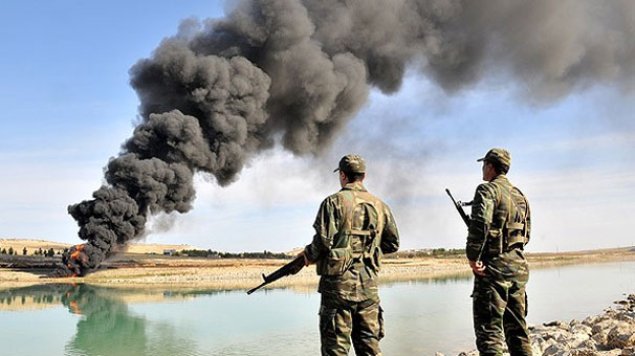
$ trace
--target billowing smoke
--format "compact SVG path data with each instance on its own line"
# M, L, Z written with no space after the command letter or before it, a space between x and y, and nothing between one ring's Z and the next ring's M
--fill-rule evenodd
M371 86L389 94L399 89L407 69L417 69L451 93L491 76L503 78L525 92L530 100L548 102L597 83L611 83L630 90L635 86L635 2L628 0L601 2L590 0L531 1L513 0L251 0L238 2L226 18L200 22L185 20L176 36L164 40L149 59L141 60L130 69L132 87L139 93L141 121L119 155L108 163L105 174L106 184L93 194L93 199L68 207L80 226L79 237L88 242L64 255L65 269L59 273L84 275L127 242L143 235L148 214L189 211L195 195L192 180L195 173L209 174L221 185L231 184L250 158L277 143L298 155L321 154L366 100Z

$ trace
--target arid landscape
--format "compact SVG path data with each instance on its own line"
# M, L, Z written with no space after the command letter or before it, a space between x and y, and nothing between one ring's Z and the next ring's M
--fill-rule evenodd
M131 244L128 249L103 264L101 269L82 278L46 278L46 274L54 270L56 264L61 263L60 257L20 256L0 255L0 289L18 287L46 283L86 283L114 287L169 288L189 289L206 288L227 290L232 289L249 289L261 283L261 273L269 274L289 261L284 259L200 258L181 256L167 256L162 253L171 250L177 251L193 249L191 245ZM414 280L448 276L469 276L469 269L462 255L432 256L423 256L413 251L404 251L397 255L387 256L384 260L381 276L383 282ZM532 269L557 265L584 263L597 263L624 260L635 260L635 247L559 253L527 253ZM0 239L0 250L11 247L14 251L31 250L64 249L70 246L47 241L15 239ZM268 287L286 287L314 289L318 279L312 266L304 269L296 275L277 281Z

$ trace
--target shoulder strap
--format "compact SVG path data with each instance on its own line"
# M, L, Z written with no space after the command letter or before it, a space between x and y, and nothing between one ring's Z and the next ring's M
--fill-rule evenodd
M498 242L502 244L502 251L507 249L520 243L526 243L525 238L527 230L527 225L526 221L528 205L526 199L520 190L510 184L510 185L493 182L496 194L493 222L497 229L500 229L502 240ZM522 198L525 206L523 207L519 198Z
M355 192L350 190L343 190L337 193L337 201L341 208L341 219L340 224L338 228L338 237L333 243L333 248L349 247L349 240L347 234L341 232L348 232L352 230L352 222L355 205Z
M530 211L529 204L526 197L519 188L513 186L512 190L517 192L519 196L523 199L525 207L524 211L521 216L521 221L516 224L515 228L522 230L522 235L525 239L527 235L527 229L528 227L527 220L529 217ZM514 204L515 208L518 212L519 208L516 200L512 199Z
M370 251L380 245L380 239L376 238L383 231L385 223L383 204L380 200L370 193L362 191L343 191L340 196L341 212L342 213L339 233L341 241L334 247L348 247L350 243L348 236L360 236L364 237L366 241L371 242ZM363 208L366 219L374 219L376 222L369 222L370 226L354 229L353 222L355 211L358 207Z

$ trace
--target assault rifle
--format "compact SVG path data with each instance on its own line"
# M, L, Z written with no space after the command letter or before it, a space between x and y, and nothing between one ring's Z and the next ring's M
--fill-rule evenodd
M467 226L469 229L470 222L470 218L464 211L462 207L464 206L468 206L472 205L472 202L463 202L459 201L457 202L452 195L449 189L445 189L446 192L449 196L460 215Z
M465 206L471 206L474 201L466 202L456 201L452 195L449 189L446 188L445 191L446 191L463 220L469 229L470 223L470 218L464 211L462 207ZM487 243L488 235L487 229L485 229L485 237L477 258L477 262L480 261Z
M305 265L305 258L303 254L301 254L294 259L277 270L268 275L262 274L264 282L258 286L246 292L248 295L265 286L266 285L286 276L298 273Z

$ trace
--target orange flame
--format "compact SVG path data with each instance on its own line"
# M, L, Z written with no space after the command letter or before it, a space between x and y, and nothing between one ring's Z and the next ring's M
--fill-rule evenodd
M85 244L81 244L73 246L74 250L70 255L70 260L73 261L80 261L80 263L86 263L88 259L86 255L83 251L85 247ZM71 269L73 269L73 264L71 263L67 263L67 266ZM78 275L77 273L73 273L70 277L77 277Z
M75 246L76 250L72 253L71 252L70 258L74 260L78 260L80 257L80 255L83 250L85 245L84 244L80 244Z
M72 313L75 314L82 314L81 308L79 306L77 301L74 300L69 303L69 307Z

